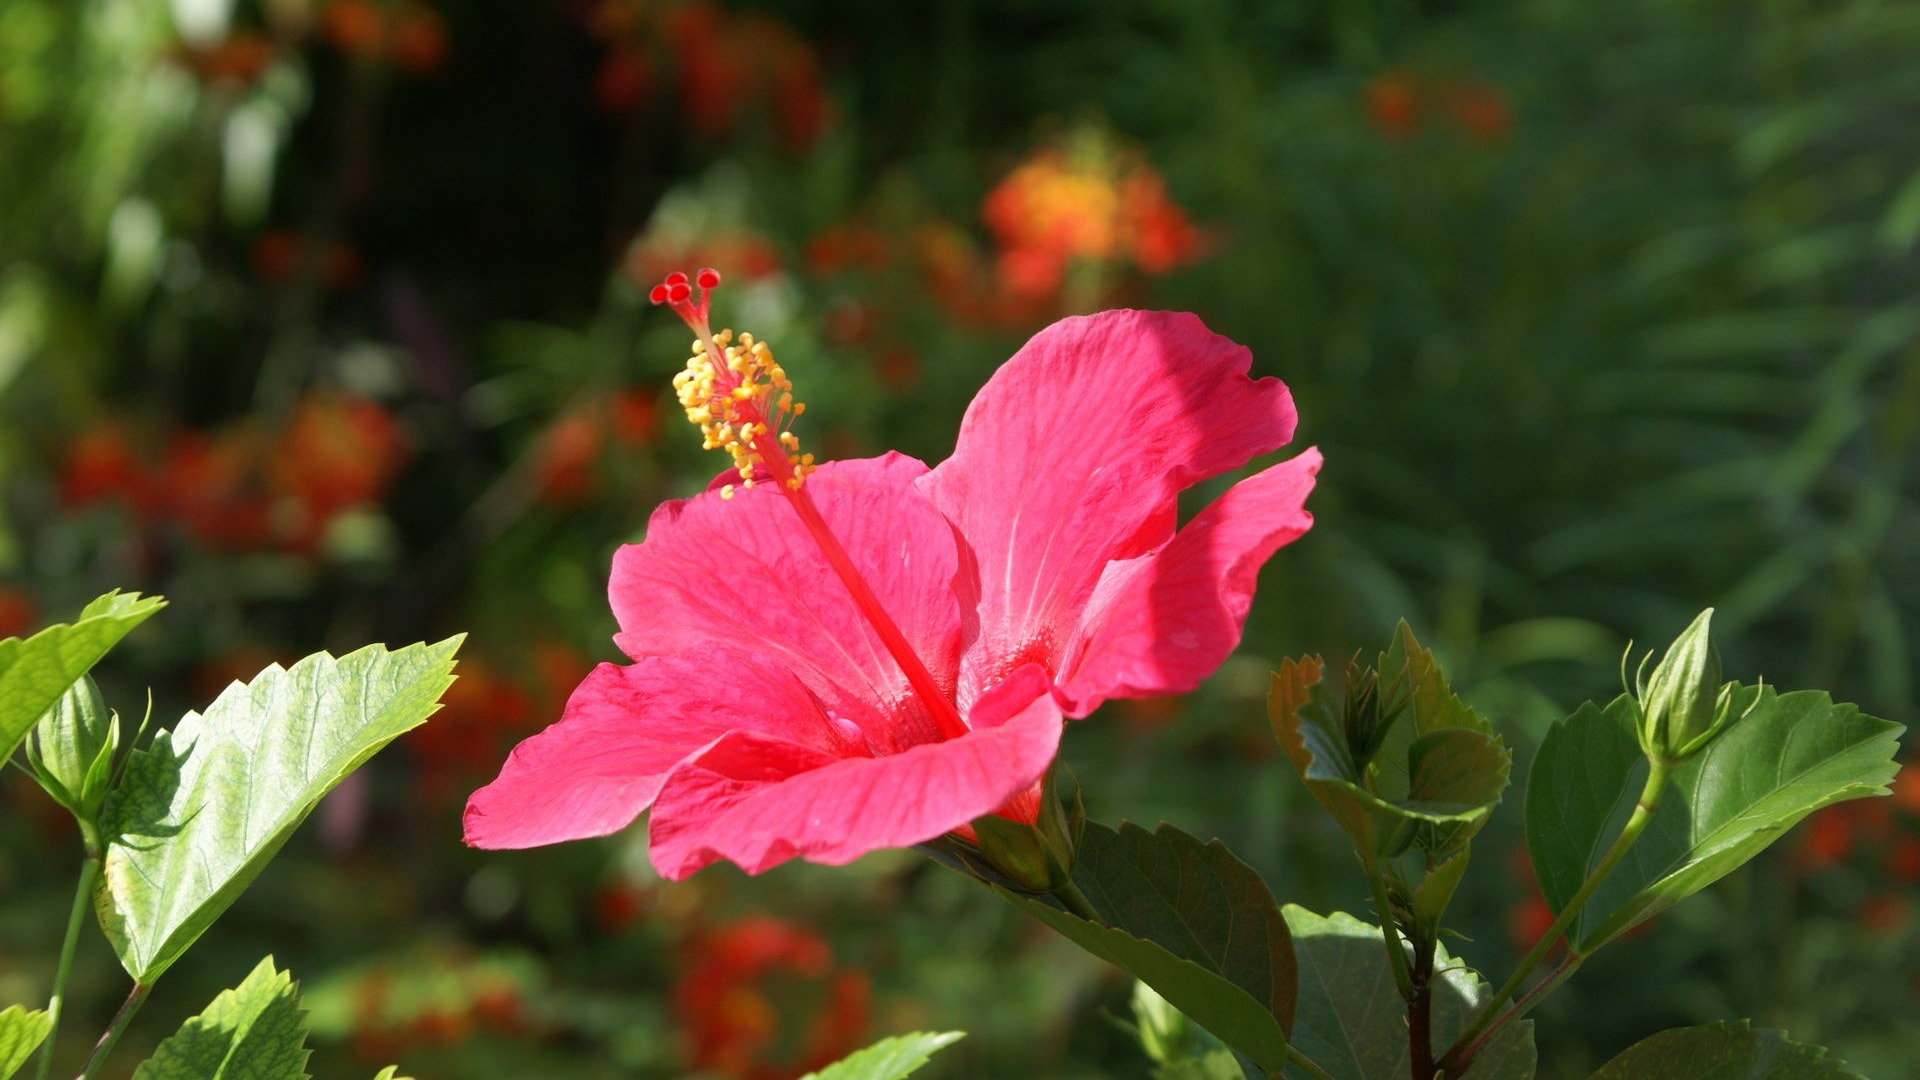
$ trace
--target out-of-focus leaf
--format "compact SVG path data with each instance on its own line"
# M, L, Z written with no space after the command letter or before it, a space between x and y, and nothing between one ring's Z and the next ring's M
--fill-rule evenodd
M0 1080L8 1080L32 1055L46 1037L51 1027L50 1019L44 1010L28 1011L17 1004L0 1012Z
M1295 963L1288 929L1262 879L1216 840L1205 844L1165 824L1152 833L1129 823L1116 832L1089 822L1082 833L1073 879L1101 921L1094 922L1064 910L1055 902L1000 890L1002 895L1091 952L1140 978L1191 1020L1263 1068L1276 1071L1283 1063L1296 997Z
M922 1032L887 1038L817 1072L808 1074L803 1080L898 1080L913 1073L928 1061L933 1053L963 1037L963 1032L929 1033Z
M1791 1042L1781 1031L1750 1029L1745 1022L1721 1023L1662 1031L1630 1047L1593 1074L1591 1080L1864 1080L1838 1062L1827 1058L1824 1048Z
M1225 1050L1213 1050L1201 1057L1184 1059L1168 1064L1156 1066L1153 1075L1155 1080L1244 1080L1246 1073L1232 1054Z
M1881 223L1877 239L1882 246L1890 251L1903 254L1911 249L1916 239L1920 239L1920 171L1916 171L1892 200Z
M1901 726L1862 714L1851 705L1835 705L1825 693L1805 690L1784 695L1763 687L1753 711L1674 772L1643 835L1587 903L1569 933L1577 949L1586 953L1739 867L1813 810L1836 802L1883 793L1898 768L1893 759ZM1526 819L1530 854L1546 901L1558 913L1624 827L1647 775L1635 738L1633 702L1623 695L1601 710L1590 703L1548 732L1529 777Z
M286 972L276 970L271 957L263 959L239 986L219 994L202 1013L186 1021L177 1032L160 1043L153 1056L136 1068L132 1080L307 1080L305 1068L310 1052L305 1046L306 1028L296 986Z
M373 645L340 659L317 653L286 669L271 665L249 684L231 686L202 714L190 714L130 760L126 777L103 811L102 828L107 841L103 872L93 898L101 924L130 975L140 983L152 983L249 884L323 795L393 738L426 720L450 682L453 659L460 637L430 645L415 645L393 652Z
M408 1076L400 1076L397 1071L399 1066L391 1065L382 1069L372 1080L415 1080L415 1078Z
M28 638L0 640L0 761L10 755L42 715L53 706L71 685L94 666L123 637L166 603L163 598L113 591L88 604L73 624L53 624Z
M1286 905L1284 912L1299 954L1300 1002L1293 1034L1294 1048L1337 1080L1403 1080L1410 1075L1406 1006L1396 987L1379 928L1340 912L1324 918L1296 905ZM1440 949L1436 950L1431 1009L1433 1049L1436 1056L1464 1031L1490 993L1490 987ZM1532 1080L1536 1062L1531 1020L1505 1026L1483 1045L1463 1080ZM1282 1074L1290 1080L1300 1080L1307 1075L1296 1068Z

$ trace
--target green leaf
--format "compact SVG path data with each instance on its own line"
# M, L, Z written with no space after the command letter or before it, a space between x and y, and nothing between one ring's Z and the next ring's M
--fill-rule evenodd
M1269 713L1280 746L1312 793L1359 846L1381 854L1396 855L1413 846L1440 856L1459 849L1482 827L1503 794L1511 772L1511 755L1489 725L1453 694L1431 652L1422 648L1403 621L1388 651L1378 659L1376 709L1356 709L1351 685L1347 702L1335 704L1322 684L1323 662L1317 657L1285 661L1270 682ZM1355 728L1356 710L1389 725L1383 732ZM1372 676L1364 669L1350 669L1348 682ZM1355 736L1365 737L1368 747L1355 746Z
M933 1053L963 1037L963 1032L915 1033L884 1039L818 1072L809 1074L801 1080L897 1080L914 1072L927 1062Z
M1165 824L1153 833L1125 822L1117 832L1089 822L1082 833L1072 879L1101 921L1096 922L1066 911L1051 899L1024 896L1000 888L1002 895L1089 951L1138 977L1193 1021L1270 1072L1284 1064L1296 993L1296 974L1289 932L1262 878L1216 840L1205 844Z
M1403 1080L1411 1074L1406 1008L1395 983L1380 928L1340 912L1325 918L1291 903L1283 908L1299 957L1300 1001L1293 1033L1293 1048L1337 1080ZM1471 972L1437 947L1431 1006L1433 1052L1438 1055L1466 1029L1491 990ZM1483 1045L1463 1080L1532 1080L1536 1063L1531 1020L1505 1026ZM1282 1074L1292 1080L1302 1080L1307 1075L1295 1067Z
M0 1080L7 1080L26 1063L47 1036L51 1027L50 1019L44 1010L28 1011L17 1004L0 1012Z
M112 591L88 604L74 623L52 625L26 639L8 638L0 641L0 762L10 756L41 716L51 708L74 682L87 672L130 631L166 604L164 598Z
M1644 833L1589 901L1569 935L1584 954L1736 869L1812 811L1839 801L1885 793L1898 768L1894 761L1900 725L1865 715L1817 690L1780 694L1761 687L1755 709L1674 772ZM1632 703L1623 694L1601 711L1590 703L1549 731L1535 760L1528 787L1527 825L1529 849L1544 897L1557 914L1624 826L1643 784L1647 769L1637 744Z
M414 1080L414 1077L403 1077L398 1074L398 1066L394 1065L390 1065L382 1069L380 1073L375 1076L372 1080Z
M316 653L287 670L271 665L249 684L231 686L203 714L187 714L172 732L158 734L149 748L132 756L123 782L103 811L102 826L107 842L103 872L93 898L102 926L130 976L149 985L234 901L326 793L393 738L426 720L449 683L458 637L432 645L415 645L393 652L373 645L340 659Z
M237 988L221 992L201 1014L188 1020L176 1033L160 1043L153 1056L136 1068L132 1080L307 1080L306 1020L300 1007L297 988L287 973L276 970L271 957L264 958Z
M1794 1043L1779 1031L1750 1029L1744 1021L1668 1030L1642 1040L1603 1066L1590 1080L1864 1080L1839 1062L1827 1059L1824 1048Z

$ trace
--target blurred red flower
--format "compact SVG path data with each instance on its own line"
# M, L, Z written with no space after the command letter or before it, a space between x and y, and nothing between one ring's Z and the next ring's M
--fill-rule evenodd
M741 1080L789 1080L830 1064L858 1047L870 1016L870 983L859 970L835 970L828 942L807 927L769 916L750 916L693 937L686 948L687 960L672 995L688 1045L689 1068Z
M298 232L286 229L276 229L264 233L255 241L252 252L252 266L263 281L276 284L291 282L301 273L310 258L321 282L329 291L344 292L357 284L362 274L362 261L358 252L348 244L331 243L322 251L308 249L317 247L317 242Z
M21 589L0 585L0 639L28 636L37 626L38 615L37 608L30 594Z
M1471 139L1482 144L1492 144L1502 141L1510 131L1512 124L1511 110L1503 93L1497 86L1478 80L1462 79L1443 84L1438 92L1441 104L1450 120Z
M85 430L67 446L59 470L58 485L62 507L76 509L106 501L119 501L143 513L154 509L154 489L142 450L136 446L132 433L124 423L110 418L97 422Z
M1372 78L1364 87L1363 98L1368 119L1377 131L1392 138L1407 138L1418 128L1424 117L1419 83L1407 72L1391 71Z
M293 410L267 460L268 475L277 493L291 497L297 519L282 523L283 540L300 549L310 549L336 515L352 507L378 502L405 460L405 444L397 423L386 409L370 399L339 391L321 389L303 396Z

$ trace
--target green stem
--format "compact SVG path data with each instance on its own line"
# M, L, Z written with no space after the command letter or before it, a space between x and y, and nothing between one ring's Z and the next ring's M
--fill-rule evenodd
M96 1072L111 1052L126 1028L151 992L152 984L136 983L129 995L115 1015L108 1030L104 1033L86 1062L78 1080L92 1080Z
M1585 958L1569 952L1547 977L1533 987L1495 1020L1474 1037L1473 1041L1458 1047L1458 1069L1462 1071L1470 1067L1476 1054L1483 1044L1508 1023L1524 1015L1536 1003L1573 974ZM1441 1063L1442 1074L1453 1077L1455 1066L1449 1064L1454 1054L1450 1052L1449 1059Z
M1650 757L1648 777L1629 820L1608 850L1506 981L1489 999L1474 1025L1454 1043L1440 1062L1447 1075L1461 1075L1472 1061L1468 1048L1483 1041L1483 1037L1526 1010L1517 1008L1495 1017L1503 1002L1507 1001L1557 943L1594 893L1636 841L1650 821L1674 763ZM1559 966L1566 971L1547 981L1549 989L1572 972L1565 961ZM1575 968L1582 959L1569 947L1569 957ZM1538 993L1529 993L1525 999L1527 1006L1538 1000Z
M1386 886L1384 872L1378 860L1369 853L1363 853L1362 862L1372 895L1376 913L1380 919L1385 944L1398 991L1404 1000L1412 1001L1415 987L1395 921Z
M41 1051L35 1075L37 1080L46 1080L50 1077L66 987L93 885L101 868L99 849L89 838L55 973L48 1009L49 1027Z
M1289 1044L1286 1049L1286 1056L1289 1063L1298 1066L1316 1080L1334 1080L1330 1073Z
M1106 921L1096 911L1077 885L1069 879L1055 888L1053 894L1071 913L1100 925L1106 925Z

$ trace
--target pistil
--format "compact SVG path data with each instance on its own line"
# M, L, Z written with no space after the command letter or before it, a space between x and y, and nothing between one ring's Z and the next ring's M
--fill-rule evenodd
M686 274L672 273L649 293L653 303L669 305L696 334L695 359L675 382L690 419L702 427L710 447L726 448L732 455L743 487L751 487L764 477L775 484L904 675L933 720L942 739L955 738L969 731L947 692L939 685L857 568L807 492L804 481L813 466L812 454L789 457L789 450L798 451L798 439L786 428L805 406L792 401L790 385L765 344L744 333L736 346L728 333L714 334L708 320L711 291L721 282L718 272L703 268L692 281L700 290L697 302ZM722 499L733 497L732 484L722 488ZM770 418L762 402L770 403L776 414Z

